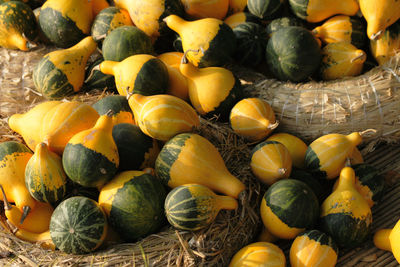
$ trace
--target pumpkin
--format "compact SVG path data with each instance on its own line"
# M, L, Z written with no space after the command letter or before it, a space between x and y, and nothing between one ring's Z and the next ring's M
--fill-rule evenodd
M179 34L182 40L182 45L184 52L190 51L186 54L188 59L195 67L202 67L219 66L224 65L231 61L231 57L235 51L236 43L236 38L231 28L221 20L213 18L206 18L193 21L187 21L175 15L171 15L163 19L169 28L170 28Z
M276 141L265 141L258 144L252 149L251 154L251 159L250 166L253 173L261 182L265 184L270 185L281 179L289 178L292 168L292 160L289 152L287 148L282 144Z
M229 267L242 267L246 266L251 267L263 266L266 265L272 267L286 267L286 259L284 254L282 250L278 246L268 242L256 242L248 245L240 249L233 257L230 262Z
M104 241L108 227L107 218L104 212L97 202L91 199L77 196L79 197L70 197L59 204L54 211L50 221L50 235L56 247L60 250L66 253L77 254L82 254L91 252L97 249Z
M296 237L291 246L290 251L290 260L291 266L296 267L315 267L319 266L334 267L336 264L338 256L338 250L337 246L332 238L324 233L318 230L310 230L303 233Z
M100 64L105 60L101 57L90 63L86 70L84 83L82 89L82 91L89 91L93 89L98 89L102 90L106 89L113 92L117 93L117 87L116 89L115 79L113 75L106 74L102 73L99 69L99 64Z
M212 190L234 198L238 198L244 194L245 186L241 181L230 173L227 168L223 159L215 146L205 138L197 134L189 133L183 133L175 136L165 143L158 156L155 163L155 172L157 177L165 184L172 188L189 183L194 183L206 186Z
M139 171L125 171L118 174L100 190L99 201L100 205L107 214L110 224L120 235L125 241L132 242L158 231L165 223L164 209L163 207L166 195L166 191L159 179L150 174Z
M105 115L111 110L112 114L111 114L114 126L120 123L130 123L135 124L132 111L129 106L128 100L124 96L116 95L109 95L99 100L91 106L97 111L99 115Z
M275 114L271 107L269 103L264 100L260 98L244 98L236 103L231 110L229 119L230 121L230 125L234 132L241 136L242 136L251 141L260 141L264 139L279 125L275 118Z
M355 189L355 171L350 167L345 167L341 170L337 188L325 199L321 206L321 229L333 238L339 246L349 248L355 247L363 243L370 233L372 224L372 215L371 210L367 202L359 192Z
M48 0L42 5L39 16L39 26L44 34L52 43L58 47L65 48L70 47L76 44L89 34L93 20L92 5L91 0Z
M53 51L45 55L35 66L33 72L33 79L36 89L44 96L49 99L61 99L74 93L80 91L84 81L86 64L90 56L96 49L97 45L92 37L88 36L70 48Z
M114 126L112 131L112 135L117 146L120 160L119 171L144 169L150 167L154 167L155 160L160 150L158 144L156 140L146 135L142 132L138 126L132 124L126 123L121 123Z
M344 167L347 159L352 153L355 147L362 142L362 135L358 132L354 132L347 135L333 133L322 136L316 139L308 146L305 157L305 161L306 169L310 170L314 174L319 177L328 179L332 179L336 178Z
M276 237L284 239L294 239L295 237L306 229L312 228L317 221L320 212L317 198L309 186L300 181L292 179L282 179L271 185L265 193L262 199L260 210L262 220L265 227Z
M400 48L400 20L390 25L392 26L387 27L381 35L379 39L375 40L370 40L370 50L373 57L378 63L380 65L382 65L391 59L397 52Z
M204 0L200 1L196 0L181 0L184 8L185 13L193 20L207 18L214 18L222 20L226 17L228 10L229 4L229 0Z
M164 209L168 222L174 227L181 230L185 230L194 231L202 229L206 227L214 221L220 210L224 209L229 210L235 210L238 206L237 200L229 196L221 196L217 195L207 187L199 184L187 184L176 187L169 192L165 200Z
M28 162L25 169L25 182L26 186L33 198L39 201L49 203L55 206L62 200L66 193L67 176L64 172L61 157L55 153L50 151L45 143L39 143L36 147L35 152Z
M277 18L268 23L265 29L268 36L271 37L272 34L278 30L284 27L293 26L305 27L304 23L302 20L295 17L279 17L281 18Z
M118 170L119 162L119 157L117 147L112 136L113 121L110 115L106 114L99 117L95 125L91 128L80 132L74 135L68 142L64 150L62 157L62 164L66 173L71 180L83 186L100 188L107 182L112 179Z
M248 22L258 23L259 21L259 19L255 16L248 12L237 12L239 13L235 13L229 16L224 19L224 23L225 23L233 29L235 28L239 25L243 23Z
M319 67L321 60L321 51L318 43L311 33L304 28L296 26L289 26L280 29L273 34L267 43L266 54L266 61L269 68L275 77L283 81L289 80L293 82L298 82L303 81L313 74Z
M31 8L26 4L20 1L8 1L0 4L0 46L5 48L12 49L19 49L24 51L28 51L32 47L35 45L31 42L35 40L38 34L38 29L36 19L34 14Z
M373 237L373 240L374 244L377 248L392 252L395 258L400 265L400 241L399 243L400 237L400 219L392 229L381 229L376 232Z
M282 0L248 0L247 3L247 7L250 13L262 20L270 20L275 19L281 16L283 11L284 1Z

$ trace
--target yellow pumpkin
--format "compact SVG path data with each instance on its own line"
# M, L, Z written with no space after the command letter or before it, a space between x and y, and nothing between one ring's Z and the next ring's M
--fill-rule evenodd
M186 14L190 16L192 19L213 18L220 19L220 20L224 19L227 14L229 5L229 0L181 0L185 10Z
M282 144L287 148L292 159L293 166L294 166L301 169L305 168L305 153L306 155L307 146L301 139L293 135L286 133L277 133L272 135L267 138L267 141L276 141Z
M374 235L373 240L374 244L377 248L389 251L391 251L393 254L398 263L400 264L400 219L392 229L381 229L377 231Z
M286 259L284 254L282 250L278 246L271 243L265 242L256 242L248 245L239 250L233 257L230 262L229 267L257 267L261 266L276 267L286 267Z

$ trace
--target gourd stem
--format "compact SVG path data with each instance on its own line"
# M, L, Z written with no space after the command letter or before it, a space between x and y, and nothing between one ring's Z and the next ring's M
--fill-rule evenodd
M372 34L370 39L373 40L377 40L379 37L383 32L383 30L381 30L376 33Z
M199 48L201 49L189 49L184 52L184 55L183 55L181 60L181 64L187 64L188 62L187 56L188 52L200 53L199 52L201 51L204 55L204 51L202 47Z
M362 138L367 137L365 138L371 137L375 135L376 135L377 131L376 129L368 129L366 130L365 130L361 132L359 132L359 134Z
M222 196L218 195L217 197L216 195L216 201L219 209L234 210L235 210L238 208L238 204L237 200L232 197L228 196Z
M4 190L3 186L0 183L0 188L2 192L4 203L4 209L7 210L11 210L12 207L11 207L10 203L9 203Z
M269 124L267 128L271 130L272 130L276 129L279 125L279 121L277 120L276 119L275 123L271 124Z
M86 83L91 79L94 74L95 71L101 71L100 68L100 64L97 65L91 69L91 70L88 76L84 81L84 83Z
M31 210L30 206L25 205L24 207L23 205L23 212L20 220L20 224L23 224L24 221Z
M364 62L367 56L366 55L363 51L362 53L361 53L350 61L352 63L358 60L361 60L359 61Z
M287 170L286 168L279 168L278 171L278 173L282 176L286 174Z
M391 245L389 237L391 233L392 229L382 229L378 231L377 231L374 236L373 239L374 244L377 248L388 251L392 251Z

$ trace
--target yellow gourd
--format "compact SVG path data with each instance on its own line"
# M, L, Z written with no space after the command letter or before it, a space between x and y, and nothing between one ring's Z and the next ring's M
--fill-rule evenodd
M335 43L330 43L325 46L322 50L322 56L321 73L323 80L329 80L340 79L344 77L355 76L359 75L362 71L364 63L367 57L366 53L362 50L357 48L350 43L344 42L339 42Z
M400 47L400 20L399 20L386 29L382 34L379 39L375 40L370 40L370 50L372 55L378 63L380 65L382 65L388 61L399 51Z
M129 95L128 101L130 106L133 111L136 123L145 134L155 139L159 140L166 141L177 134L185 132L191 132L196 127L200 125L199 117L195 110L187 103L183 100L177 97L170 95L159 95L145 96L138 94Z
M166 52L156 56L167 65L169 65L179 70L179 67L182 59L184 55L184 53L180 52Z
M108 2L105 0L92 0L92 10L93 18L95 18L100 11L110 6Z
M11 129L16 132L20 134L23 138L28 147L32 150L34 150L37 144L41 143L40 131L42 124L43 118L48 111L52 108L61 103L61 101L46 101L39 104L32 108L28 112L21 114L13 114L8 120L8 124Z
M257 241L262 242L268 242L272 243L278 240L278 238L268 231L268 230L263 224L261 232L258 236L257 239Z
M35 233L27 231L23 229L17 229L14 233L15 236L22 240L28 241L29 242L38 244L43 248L47 249L52 250L54 251L56 247L51 238L49 229L47 231L40 233Z
M232 14L240 12L243 12L247 5L247 0L229 0L229 3L228 14Z
M353 165L357 164L364 163L364 161L363 157L361 153L358 149L359 148L355 147L352 154L351 155L349 159L350 159L350 164Z
M42 142L46 142L50 150L60 155L61 155L65 147L69 140L74 134L92 127L96 122L99 116L99 115L95 109L89 105L78 101L71 101L62 103L50 109L44 117L40 133Z
M275 114L272 108L269 103L262 99L258 98L245 98L236 103L231 110L230 115L230 124L234 132L242 136L251 141L260 141L264 139L278 126L278 122L276 121Z
M233 257L230 262L229 267L258 267L262 266L275 267L286 267L286 259L284 254L282 250L278 246L271 243L265 242L256 242L248 245L239 250Z
M387 27L388 27L397 21L400 17L400 2L397 0L359 0L360 9L362 14L367 22L367 35L371 40L375 40L379 39Z
M169 85L166 91L167 94L175 96L184 100L187 101L189 100L189 87L187 79L180 71L180 70L175 67L167 65L166 65L168 70L169 80Z
M277 133L272 135L267 138L267 141L276 141L282 144L287 148L292 159L293 166L302 169L305 167L305 156L307 148L307 145L299 138L293 135L286 133Z
M229 5L229 0L181 0L184 7L185 11L192 19L213 18L220 19L220 20L224 19L227 14Z
M392 229L381 229L377 231L374 235L373 240L375 246L380 249L390 251L392 252L395 258L400 265L400 219Z

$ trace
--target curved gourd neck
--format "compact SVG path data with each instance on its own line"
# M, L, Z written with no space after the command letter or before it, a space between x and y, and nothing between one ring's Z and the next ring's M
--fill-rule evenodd
M228 196L223 196L217 195L216 197L216 201L218 209L235 210L238 208L238 202L235 198Z
M347 140L353 145L355 146L359 145L362 141L362 137L360 133L358 132L354 132L346 136Z
M42 143L37 144L35 150L34 156L37 156L39 158L46 157L49 151L47 144L44 142L40 142Z
M392 248L390 240L390 235L392 231L392 229L382 229L378 231L374 234L373 241L376 247L380 249L388 251L392 251Z
M351 190L355 190L355 174L354 170L350 167L345 167L341 170L338 184L338 185L335 191L340 191Z
M189 62L183 63L183 61L180 65L179 69L182 74L186 77L190 79L192 79L199 75L199 69Z
M21 119L25 118L24 117L24 114L13 114L10 118L9 116L8 123L9 127L14 130L18 130L20 128L21 124Z
M218 188L217 192L218 191L223 193L224 194L235 198L238 199L240 195L246 188L244 184L237 178L231 174L226 170L226 172L224 171L218 171L214 172L215 178L210 177L211 180L218 180L217 186Z
M82 53L88 56L90 56L95 50L97 46L97 44L91 36L88 36L81 40L80 42L69 48L66 50L75 51L82 51Z
M107 132L112 133L113 124L113 120L111 114L110 116L106 114L107 115L104 115L100 116L95 125L93 128L95 129L102 130Z
M99 68L101 72L105 74L114 75L115 71L115 67L121 62L113 61L104 61L100 63Z
M10 44L12 44L19 49L23 51L28 51L32 45L22 36L20 35L22 34L14 33L16 34L11 34L8 38Z
M164 17L164 22L166 23L169 28L180 34L185 27L187 27L187 23L191 23L183 19L176 15L170 15L165 18Z

